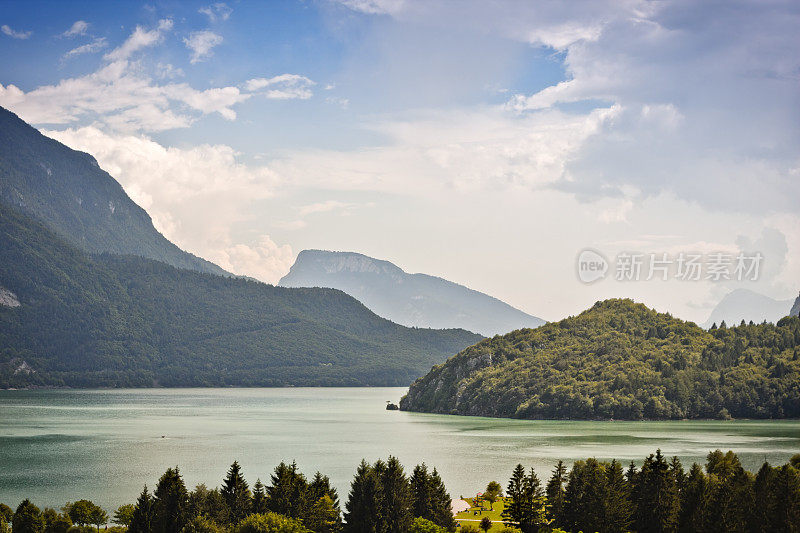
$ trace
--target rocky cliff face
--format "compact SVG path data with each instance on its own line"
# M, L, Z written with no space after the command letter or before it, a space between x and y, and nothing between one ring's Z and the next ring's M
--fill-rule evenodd
M438 328L462 328L485 335L500 334L526 327L531 328L540 326L545 322L541 319L527 314L495 298L444 279L424 274L409 274L390 262L369 257L358 253L315 250L306 250L301 252L288 274L280 280L279 285L289 287L326 287L339 289L356 298L378 315L407 326Z
M795 301L790 311L790 315L793 316L800 316L800 294Z

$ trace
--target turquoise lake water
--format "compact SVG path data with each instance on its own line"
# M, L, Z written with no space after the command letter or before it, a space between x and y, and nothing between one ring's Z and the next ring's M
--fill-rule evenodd
M151 489L165 468L179 464L188 487L202 482L211 487L218 486L232 460L239 460L248 482L266 481L277 462L294 460L309 477L317 470L329 475L344 501L356 466L363 457L371 461L396 454L408 469L423 461L439 469L453 497L475 493L495 478L504 485L517 462L534 468L545 479L558 458L569 462L581 458L640 460L660 447L667 456L678 455L685 463L702 462L708 451L716 448L736 450L746 467L756 470L764 460L781 464L800 449L800 421L701 421L625 422L525 421L421 414L385 411L385 401L399 401L406 388L284 388L280 389L178 389L19 391L0 391L0 501L14 507L27 496L40 506L60 507L67 501L88 497L108 510L133 501L145 482Z

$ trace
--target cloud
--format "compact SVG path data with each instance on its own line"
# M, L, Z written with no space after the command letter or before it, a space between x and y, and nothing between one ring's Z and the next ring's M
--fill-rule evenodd
M287 273L294 261L294 255L290 245L277 245L269 235L262 235L258 241L252 245L242 244L234 244L209 255L208 259L225 269L235 274L249 276L275 285L281 277Z
M86 35L89 27L89 23L85 21L81 20L76 20L70 28L61 35L63 37L70 37L81 36Z
M236 116L233 106L249 98L250 94L243 94L238 87L226 87L197 90L184 83L157 84L142 72L138 64L120 60L109 63L93 73L82 77L65 79L54 85L41 86L26 93L13 85L0 86L0 104L17 112L24 120L36 124L66 124L93 119L116 130L129 131L158 131L188 127L196 118L194 111L204 115L216 113L232 121Z
M223 42L223 37L209 30L203 30L201 31L195 31L189 34L188 38L184 38L184 42L188 48L192 51L190 62L193 64L212 56L212 49Z
M164 34L172 29L174 22L170 19L161 19L156 28L151 30L146 30L142 27L137 25L134 31L121 46L113 50L103 57L109 61L118 61L128 59L133 53L144 48L149 47L161 42Z
M91 53L95 53L103 49L107 46L107 41L105 37L95 39L91 42L72 49L67 52L62 56L62 60L66 60L78 55Z
M313 93L311 89L316 83L308 78L300 75L287 73L269 78L257 78L251 79L244 83L244 87L247 91L256 92L265 96L270 99L308 99L312 97Z
M224 21L228 19L234 10L224 3L216 3L200 8L198 12L207 16L210 22Z
M0 30L4 34L15 39L28 39L32 35L32 31L17 31L13 29L7 25L0 26Z
M368 14L398 14L406 5L406 0L340 0L340 3L352 10Z
M231 236L232 227L246 221L249 227L258 228L245 215L251 203L273 197L282 180L269 167L244 165L238 161L240 154L227 145L201 145L186 149L164 146L146 136L106 133L95 127L84 127L79 129L47 130L43 133L75 149L88 152L95 156L100 166L118 180L132 199L149 212L157 228L168 238L183 248L208 259L238 274L250 275L265 281L277 281L282 268L290 266L292 255L289 246L276 246L267 235L252 242Z

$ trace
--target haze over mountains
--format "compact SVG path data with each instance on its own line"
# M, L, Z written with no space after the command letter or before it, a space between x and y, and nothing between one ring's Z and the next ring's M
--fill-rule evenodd
M735 289L726 295L715 307L702 327L708 328L715 324L719 325L724 320L728 326L737 325L742 321L760 323L764 321L775 323L780 319L790 314L797 316L797 312L790 312L800 299L796 300L791 299L777 300L747 289Z
M541 319L523 312L495 298L441 278L423 274L410 274L388 261L376 259L358 253L315 250L304 250L298 256L289 273L278 282L281 287L327 287L339 289L356 298L378 315L407 326L438 328L462 328L488 336L505 333L522 328L534 328L546 323Z
M155 231L147 213L130 200L116 181L98 167L93 158L48 139L7 111L0 110L0 353L0 387L51 386L167 386L404 385L481 337L462 329L439 330L406 328L376 315L351 296L334 289L289 289L232 277L213 264L184 252Z

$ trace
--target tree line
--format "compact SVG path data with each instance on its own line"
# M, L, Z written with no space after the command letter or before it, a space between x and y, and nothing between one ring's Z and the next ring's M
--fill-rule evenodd
M744 469L735 453L717 450L708 454L705 468L695 463L686 472L677 456L669 460L659 450L647 457L639 469L633 461L626 469L618 461L578 460L569 468L560 460L544 485L533 469L527 470L520 464L513 470L504 494L499 483L492 481L482 497L492 505L500 499L503 503L501 533L572 532L727 532L800 531L800 454L794 455L786 465L774 467L765 462L755 475ZM280 463L264 485L259 478L251 487L243 476L239 463L234 461L220 487L212 490L201 484L188 491L178 467L166 469L151 494L146 485L134 504L121 505L111 517L111 533L441 533L487 531L493 526L487 517L477 526L469 523L459 526L453 515L451 498L437 470L420 463L408 475L397 457L371 464L364 461L358 466L343 510L328 477L318 472L309 480L294 463ZM0 503L0 533L93 533L110 520L107 512L87 499L65 504L61 512L48 508L41 510L26 498L15 510Z

